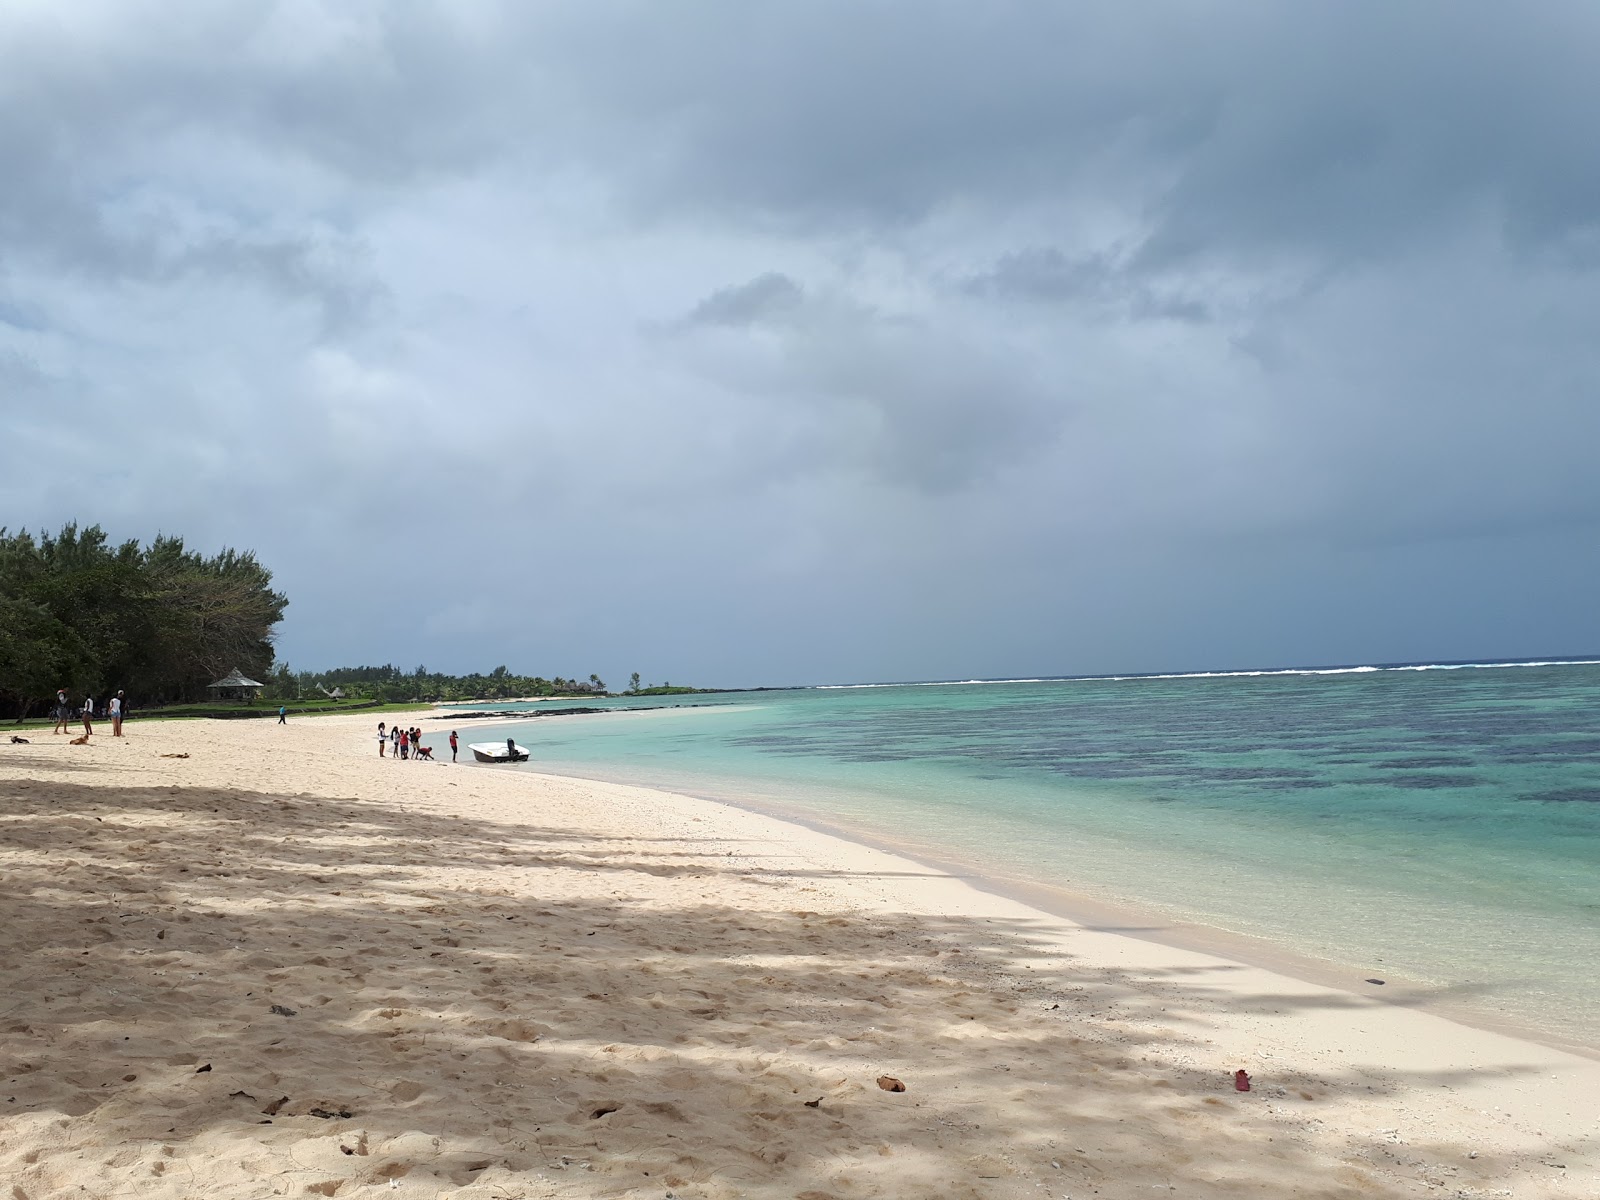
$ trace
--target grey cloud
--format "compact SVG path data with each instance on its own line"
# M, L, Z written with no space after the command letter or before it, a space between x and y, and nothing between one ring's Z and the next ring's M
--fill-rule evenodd
M1101 255L1073 259L1056 247L1031 247L1001 255L990 270L967 278L962 285L971 295L1042 301L1058 301L1101 297L1114 273Z
M88 168L66 171L35 155L17 166L25 184L0 196L0 238L8 251L0 257L0 289L10 280L15 301L0 300L0 312L25 312L29 321L41 320L41 307L22 284L32 275L174 285L197 277L238 282L317 305L329 327L351 325L382 293L358 239L331 233L322 221L303 219L286 230L260 218L253 218L232 203L198 209L192 197L181 197L188 212L179 213L169 201L180 196L187 183L180 177L161 182L162 195L133 196L106 188L107 181L74 180ZM100 150L83 146L83 152L92 159Z
M0 303L0 323L9 326L15 330L33 332L46 328L46 318L40 309L35 305L23 303Z
M188 153L278 155L291 168L315 166L334 178L382 186L459 173L505 145L527 113L514 67L527 48L516 10L479 9L487 24L478 27L466 6L422 4L403 10L358 1L340 9L277 4L230 6L130 3L83 22L30 21L20 15L0 30L0 50L11 67L10 88L16 101L3 127L8 142L34 145L61 168L68 183L93 177L93 164L78 161L83 150L101 148L116 167L136 155L149 164L170 163ZM41 124L36 115L46 100L55 120Z
M1037 652L1065 606L1112 669L1162 668L1185 652L1216 662L1360 657L1360 608L1392 614L1384 645L1423 644L1448 606L1462 656L1526 635L1484 555L1526 564L1528 594L1594 591L1587 547L1600 517L1592 314L1600 308L1595 10L1558 0L1532 20L1487 3L1232 5L777 3L336 4L178 5L151 0L45 19L13 5L0 19L0 385L10 436L0 440L0 480L11 524L107 519L119 537L165 531L258 548L296 600L282 645L296 663L415 655L435 666L482 667L517 653L531 669L740 682L872 676L875 637L915 627L921 675ZM1293 595L1317 630L1269 644L1273 595ZM1203 621L1176 602L1200 577L1209 600ZM1408 589L1405 611L1374 602L1391 577ZM1589 626L1571 616L1549 637L1580 644ZM1056 670L1088 663L1063 637ZM466 601L456 560L476 564Z
M776 272L767 272L744 284L718 289L695 306L685 319L685 325L746 326L794 311L802 302L803 292L799 285L787 276Z
M1067 415L1062 399L1045 393L1012 366L971 346L953 345L930 329L879 329L858 338L806 348L806 373L835 406L857 407L868 418L855 434L857 445L874 471L891 481L938 493L964 489L1028 460L1054 438Z
M27 268L142 281L181 280L191 272L234 276L320 305L329 326L350 324L383 289L367 272L359 237L351 232L397 188L453 179L494 157L516 133L515 126L484 111L505 95L470 65L500 44L441 9L420 6L404 16L357 4L337 12L287 6L186 6L181 19L168 6L131 4L79 22L30 21L22 12L0 21L0 70L6 75L6 103L0 106L0 155L7 163L8 186L0 192L0 281Z
M716 338L739 337L754 323L766 320L762 333L776 340L774 353L752 364L741 357L730 371L725 365L726 342L713 339L696 361L696 368L729 388L764 397L788 409L808 412L824 433L799 440L807 448L792 468L806 472L863 471L870 477L936 494L961 489L1022 460L1053 437L1064 417L1064 405L1002 355L910 315L884 312L839 293L807 295L788 277L770 272L745 284L718 289L693 309L681 327L704 329Z
M14 404L40 401L46 393L48 381L36 362L15 351L0 349L0 387Z
M1317 2L1274 13L1234 7L1081 5L1070 7L792 4L765 6L761 20L725 24L720 6L633 7L628 23L651 54L639 56L564 9L554 43L576 48L554 87L595 135L564 147L619 182L619 200L636 214L685 213L759 229L896 231L955 212L1039 213L1113 203L1137 226L1146 262L1170 266L1199 261L1252 265L1287 252L1319 263L1371 259L1487 210L1511 242L1537 242L1591 226L1600 203L1600 180L1579 113L1595 110L1600 88L1588 51L1600 24L1591 6L1563 2L1510 30L1502 7L1488 3L1391 5ZM621 155L621 138L650 152Z
M357 248L323 245L308 239L261 241L227 238L187 246L162 268L174 280L196 273L221 281L235 280L269 289L289 299L305 299L319 306L324 332L330 334L357 326L366 319L373 305L382 301L388 291L372 276L370 266Z
M1079 303L1107 313L1139 320L1175 320L1201 323L1214 317L1212 306L1182 283L1163 286L1114 261L1108 254L1096 253L1072 258L1056 247L1031 247L1001 255L989 270L968 277L959 284L962 290L975 297L1045 303Z
M1508 36L1500 7L1487 4L1312 3L1280 15L1162 3L1136 10L1106 3L1059 9L791 2L732 23L721 5L560 5L480 9L356 7L347 28L300 55L263 49L281 9L192 10L193 26L176 40L134 14L94 66L61 35L13 36L10 52L35 60L23 74L6 148L28 135L28 110L69 100L64 126L81 140L47 162L69 180L90 152L174 124L199 146L224 128L333 180L381 192L461 176L513 158L540 172L576 168L595 174L625 211L700 213L758 228L821 229L912 224L963 206L1023 210L1113 199L1141 224L1150 261L1258 255L1283 247L1335 258L1378 252L1485 204L1496 209L1508 235L1536 241L1593 225L1600 180L1572 114L1593 107L1599 87L1584 50L1600 21L1585 5L1555 4ZM195 51L233 46L227 66Z

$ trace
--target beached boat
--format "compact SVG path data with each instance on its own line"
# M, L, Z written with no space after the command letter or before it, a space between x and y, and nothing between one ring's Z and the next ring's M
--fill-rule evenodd
M476 761L494 763L519 762L528 761L529 751L508 739L505 743L470 743L467 748L474 754Z

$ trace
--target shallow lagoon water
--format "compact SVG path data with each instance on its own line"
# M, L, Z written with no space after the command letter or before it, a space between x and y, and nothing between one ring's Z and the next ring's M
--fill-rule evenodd
M745 802L901 847L1005 881L1061 889L1224 930L1349 969L1353 979L1389 974L1433 988L1457 1009L1565 1043L1600 1049L1600 664L1400 669L813 689L608 702L623 712L495 726L532 749L534 770L636 783Z

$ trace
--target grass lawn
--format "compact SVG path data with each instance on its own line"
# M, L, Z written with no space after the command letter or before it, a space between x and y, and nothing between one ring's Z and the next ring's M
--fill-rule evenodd
M132 709L129 719L130 724L146 719L203 718L218 711L231 710L248 712L255 719L276 718L279 702L262 700L252 704L206 703L167 706L157 710ZM337 704L321 698L317 700L283 701L289 716L307 718L319 715L353 711L373 715L375 720L384 713L411 711L428 707L424 702L416 702L362 706L359 701ZM47 715L42 717L35 716L19 723L13 720L0 722L0 727L12 732L35 730L50 731L55 725L53 717ZM75 709L68 726L75 734L81 732L81 717ZM109 717L97 716L94 720L96 726L109 725Z

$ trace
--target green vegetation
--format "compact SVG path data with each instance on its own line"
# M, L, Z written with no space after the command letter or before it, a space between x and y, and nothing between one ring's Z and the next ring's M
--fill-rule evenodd
M591 697L607 695L602 679L592 673L586 681L564 678L514 675L503 664L487 674L476 673L457 677L427 670L423 665L408 674L391 665L350 667L314 672L294 672L284 664L262 681L267 682L266 697L275 701L288 698L323 699L336 690L346 699L368 699L401 705L419 703L564 696Z
M402 708L419 703L549 697L593 698L609 695L602 679L592 672L586 679L515 675L502 664L487 674L447 675L419 667L408 673L386 664L301 673L274 661L273 637L289 601L270 587L272 575L251 553L226 549L209 559L186 549L180 538L159 537L145 547L133 540L113 547L98 526L66 525L58 535L0 532L0 711L10 711L21 724L31 717L47 718L58 688L66 688L75 708L90 694L100 699L124 689L130 709L176 716L210 713L229 703L208 692L208 685L235 669L265 684L261 696L245 702L275 711L280 703L302 712L348 700ZM636 671L626 695L649 696L685 694L703 690L666 683L642 688Z
M210 717L219 715L275 718L280 704L286 707L289 718L306 717L337 712L356 711L372 715L374 722L390 712L414 711L419 707L416 703L378 704L369 702L339 703L320 696L314 701L276 700L245 703L234 701L214 701L169 705L139 709L132 714L137 719L184 719ZM7 731L49 730L53 724L51 716L35 716L6 725Z
M209 558L186 549L181 538L159 537L143 548L134 540L113 547L98 526L81 529L68 523L57 536L0 530L0 705L21 719L52 707L57 689L65 687L74 701L123 689L132 708L207 699L206 686L233 668L260 679L273 663L273 631L289 601L270 587L272 575L251 553L227 549Z
M346 700L375 700L388 704L444 703L543 697L595 698L611 695L598 675L591 673L585 681L557 676L550 678L513 674L503 664L486 674L451 675L428 671L423 665L408 673L389 665L335 668L331 670L296 672L281 664L264 682L269 683L263 696L274 704L294 699L324 703L335 691ZM633 673L631 687L622 695L643 696L690 694L708 690L665 683L649 687L639 687L639 674Z

